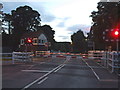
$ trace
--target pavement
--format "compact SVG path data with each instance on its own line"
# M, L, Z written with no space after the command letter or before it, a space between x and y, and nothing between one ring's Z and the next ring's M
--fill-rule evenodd
M77 58L71 58L69 55L65 57L67 58L56 57L40 58L36 58L32 61L34 62L19 63L11 64L3 64L2 69L2 88L19 88L20 90L24 90L28 88L119 88L119 80L118 75L114 73L110 73L105 67L101 66L98 64L93 60Z

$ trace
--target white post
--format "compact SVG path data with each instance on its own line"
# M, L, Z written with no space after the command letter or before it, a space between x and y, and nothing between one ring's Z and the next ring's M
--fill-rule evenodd
M14 51L12 54L12 64L15 64L14 59Z
M114 53L112 53L112 72L114 72Z
M107 59L106 64L107 62L107 69L108 67L110 56L110 52L107 52Z

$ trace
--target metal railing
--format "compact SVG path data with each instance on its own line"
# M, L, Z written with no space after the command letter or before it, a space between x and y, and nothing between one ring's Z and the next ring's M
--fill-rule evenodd
M12 63L14 64L16 62L21 62L22 61L23 62L27 62L25 61L30 62L31 62L33 57L33 52L13 52L12 55Z
M91 59L96 60L100 60L98 61L102 64L112 72L112 73L115 72L115 71L120 69L120 52L114 52L116 51L111 52L105 51L89 51L88 54L88 58Z
M108 53L108 55L107 62L108 60L107 64L108 62L107 67L110 68L111 68L111 72L114 72L117 68L117 70L120 69L120 53L115 52L112 52Z
M36 57L48 57L50 55L50 51L36 51L35 54Z
M2 58L0 59L5 60L12 60L12 53L0 53L0 55Z

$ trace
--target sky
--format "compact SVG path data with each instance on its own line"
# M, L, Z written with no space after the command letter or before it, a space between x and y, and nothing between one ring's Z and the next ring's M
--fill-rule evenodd
M56 41L61 42L71 42L71 35L81 29L84 33L86 35L90 30L91 25L92 21L92 18L88 17L90 16L92 11L97 11L97 3L101 0L0 0L3 5L3 12L8 13L12 12L11 11L11 10L15 10L17 7L27 5L31 7L32 7L32 9L37 11L39 12L41 16L40 15L41 21L41 25L46 25L44 24L50 25L55 32L55 37L54 37Z

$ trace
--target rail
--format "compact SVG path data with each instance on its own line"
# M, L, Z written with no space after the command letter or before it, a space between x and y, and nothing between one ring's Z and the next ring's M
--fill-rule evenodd
M117 68L117 72L120 68L120 53L115 52L111 52L109 53L108 54L108 60L107 58L108 62L108 66L107 67L111 69L111 72L114 72Z
M112 73L116 71L117 69L117 71L120 70L120 52L114 52L116 51L111 52L105 51L89 51L88 54L88 59L96 60L100 62L100 64L102 64L112 72Z
M12 60L12 53L0 53L1 59L4 60Z
M25 62L31 62L33 57L33 53L31 52L13 52L12 55L12 63L14 64L16 62L22 62L20 61Z

